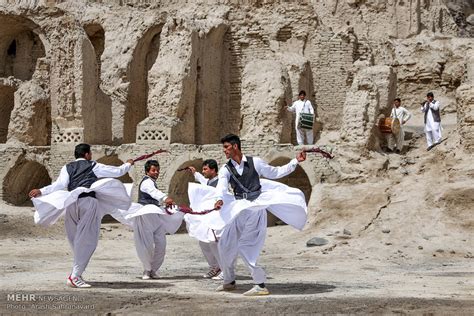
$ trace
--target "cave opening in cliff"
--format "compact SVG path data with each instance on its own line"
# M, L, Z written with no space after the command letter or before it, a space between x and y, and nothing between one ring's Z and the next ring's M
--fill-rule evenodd
M33 31L36 27L33 22L27 19L14 16L0 16L0 77L7 77L11 76L21 80L30 80L35 72L37 59L45 56L45 48L39 36Z
M51 179L45 167L40 163L20 157L15 165L7 173L3 181L3 200L16 206L33 206L28 194L33 188L41 188L47 185L51 184Z

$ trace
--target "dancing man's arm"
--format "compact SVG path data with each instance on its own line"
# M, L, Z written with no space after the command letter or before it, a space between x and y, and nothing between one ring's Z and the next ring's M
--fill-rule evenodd
M107 165L100 163L96 163L96 164L93 169L94 174L99 178L104 178L108 177L115 178L120 177L128 173L134 163L133 160L130 159L125 163L120 166L113 166Z
M148 194L154 199L164 204L172 204L173 200L172 199L167 197L167 195L155 187L153 180L149 179L145 179L142 183L140 187L140 190Z
M254 162L255 168L259 175L269 179L276 179L281 178L293 172L296 168L298 164L306 159L306 155L304 152L300 152L297 157L293 159L287 164L282 166L276 167L270 165L260 158L258 157L254 157Z
M37 196L45 195L49 194L55 191L67 189L69 182L69 175L67 171L66 166L63 166L61 170L57 180L51 184L40 189L34 189L29 192L29 193L30 198L39 197Z

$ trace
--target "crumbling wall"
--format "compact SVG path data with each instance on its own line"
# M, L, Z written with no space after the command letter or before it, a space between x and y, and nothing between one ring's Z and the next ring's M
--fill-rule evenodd
M361 65L361 69L357 72L351 87L348 92L343 113L343 124L340 131L342 140L349 146L361 149L374 149L378 148L378 141L376 125L379 114L384 113L389 114L390 105L392 102L396 92L396 77L392 69L387 66L376 66L366 67Z
M474 152L474 57L470 57L467 62L467 69L466 82L459 87L456 92L457 105L457 118L459 126L459 130L461 138L461 142L465 150L471 153Z

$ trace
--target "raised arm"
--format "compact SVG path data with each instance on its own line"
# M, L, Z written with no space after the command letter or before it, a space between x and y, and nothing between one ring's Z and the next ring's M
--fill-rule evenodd
M132 159L128 161L120 166L112 166L99 163L98 163L94 166L93 171L98 178L103 178L110 177L114 178L122 176L126 174L130 169L133 163Z
M267 163L259 157L254 157L254 162L255 168L259 175L265 177L269 179L276 179L281 178L293 172L296 168L298 164L298 160L295 158L285 165L277 167L272 166Z

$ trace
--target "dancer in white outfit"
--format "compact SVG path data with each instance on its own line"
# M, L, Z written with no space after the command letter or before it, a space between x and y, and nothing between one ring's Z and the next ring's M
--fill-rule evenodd
M440 111L440 101L434 100L434 96L432 92L427 93L427 101L422 104L421 110L424 114L425 133L427 142L427 149L428 151L441 142L442 134L441 120Z
M144 267L142 278L145 280L158 278L158 271L164 260L166 249L166 233L172 234L176 232L182 222L183 214L179 212L172 214L168 214L164 208L173 204L173 200L157 188L156 181L159 175L160 167L157 160L150 160L145 163L145 171L146 175L142 180L139 186L138 204L134 203L129 210L129 214L124 218L133 220L134 237L137 254Z
M74 254L72 273L67 278L68 286L80 288L91 287L81 278L98 243L101 220L104 214L117 208L128 208L130 204L130 199L123 185L120 181L112 179L97 179L107 177L119 177L127 173L133 164L133 160L129 159L126 163L119 167L108 166L91 160L92 155L89 144L80 144L75 147L75 153L76 160L62 167L59 177L55 182L41 189L32 189L29 194L36 208L35 219L36 224L51 225L63 214L65 214L65 226L68 239Z
M202 227L204 224L200 215L194 215L188 214L184 217L187 224L188 231L190 235L198 239L200 247L209 267L209 271L202 276L205 278L211 278L217 280L223 280L223 274L220 269L219 260L218 245L217 240L219 232ZM218 182L218 167L217 162L213 159L206 159L202 165L202 174L196 171L194 167L190 166L189 169L193 174L196 181L204 185L207 185L212 187L216 187ZM197 232L201 230L206 231L207 234L201 235Z
M216 189L219 200L215 203L215 207L221 207L220 212L214 212L204 218L219 215L223 223L223 229L221 237L218 243L221 267L224 273L224 284L217 288L217 291L230 291L236 288L234 268L238 254L250 270L255 286L245 293L246 296L266 295L270 294L265 285L266 277L265 272L257 263L260 252L264 244L267 222L267 209L284 221L300 229L305 225L307 210L304 195L301 191L270 181L260 180L260 175L269 179L275 179L283 177L294 171L298 163L306 160L306 154L302 152L298 154L296 159L291 160L288 164L280 167L274 167L257 157L246 156L242 154L239 136L231 134L221 139L226 157L230 158L227 164L222 167L219 173L219 181ZM234 198L230 199L227 192L229 183L234 191ZM212 229L212 219L209 223ZM217 228L222 225L215 224ZM214 222L219 222L214 217Z

